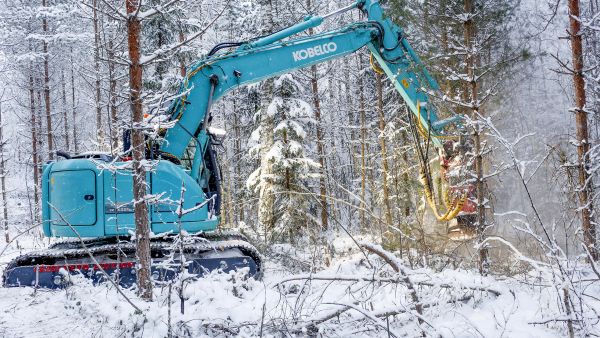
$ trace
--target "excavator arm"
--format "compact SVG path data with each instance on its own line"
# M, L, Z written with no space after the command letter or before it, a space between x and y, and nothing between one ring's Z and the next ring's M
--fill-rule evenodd
M195 138L199 144L199 149L206 149L209 138L206 131L210 120L210 106L230 91L242 86L347 55L367 46L380 66L418 120L421 127L429 133L434 144L439 147L443 145L437 136L443 134L444 127L461 119L458 114L442 121L430 102L427 92L439 90L439 86L427 71L407 40L402 29L389 19L384 17L382 8L377 0L359 0L351 5L324 16L312 16L299 23L268 36L242 43L228 43L217 46L209 55L190 67L181 87L179 96L169 108L170 119L177 122L166 133L160 151L172 157L181 158L191 139ZM351 9L359 9L367 16L367 21L356 23L331 31L304 37L291 37L321 25L324 20L332 16ZM238 47L232 51L216 54L219 48Z

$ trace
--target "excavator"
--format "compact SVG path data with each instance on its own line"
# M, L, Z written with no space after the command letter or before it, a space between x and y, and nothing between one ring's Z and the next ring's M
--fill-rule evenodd
M445 213L439 210L426 149L421 149L421 179L425 188L425 198L440 221L455 220L454 233L469 228L475 208L472 185L456 178L466 165L464 128L462 116L452 113L442 120L430 99L432 93L440 93L440 87L427 70L409 43L403 29L387 18L378 0L360 0L323 16L309 16L298 23L268 35L241 42L224 42L217 45L205 56L189 67L176 97L163 114L160 137L147 140L146 158L154 165L147 173L149 220L153 237L151 241L152 275L155 281L169 280L184 270L198 277L215 270L231 271L245 268L249 276L261 275L261 254L243 235L216 230L220 221L221 179L216 147L220 145L223 137L211 127L211 105L234 89L303 68L345 56L367 47L371 54L371 64L377 72L384 73L403 99L408 111L411 128L422 144L430 144L438 149L446 189L441 200L445 205ZM42 187L42 229L45 236L63 239L42 250L24 254L9 262L3 273L3 287L30 286L44 288L62 288L71 283L73 275L78 274L97 282L104 281L109 276L123 285L132 285L135 281L134 211L132 170L128 137L124 137L124 152L114 156L101 153L72 154L56 152L62 159L46 163L43 168ZM340 28L312 35L302 34L321 25L325 20L351 10L361 10L366 20L352 23ZM190 211L183 215L178 207Z

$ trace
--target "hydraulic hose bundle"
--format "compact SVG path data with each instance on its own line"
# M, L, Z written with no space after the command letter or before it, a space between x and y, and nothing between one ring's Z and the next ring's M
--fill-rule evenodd
M468 190L462 190L448 188L450 184L445 174L440 171L440 175L443 181L440 188L443 196L442 200L446 211L442 214L435 200L434 195L435 190L432 183L432 177L430 167L428 161L428 149L423 149L419 137L423 138L426 142L428 148L431 137L431 131L425 128L420 118L408 113L414 140L419 153L420 171L419 180L423 187L423 191L426 201L436 218L440 221L448 222L454 219L459 215L468 199ZM378 74L384 74L384 70L375 61L373 54L371 54L369 62L374 72ZM446 139L455 140L454 136L434 135L440 139ZM417 101L417 106L420 114L421 104ZM416 123L413 123L413 118L416 118Z
M423 187L424 196L426 201L436 218L440 221L446 222L454 219L460 214L468 200L468 189L453 189L450 184L447 174L440 170L440 177L442 182L439 188L441 190L442 200L446 211L442 213L435 199L435 190L433 186L433 180L428 155L429 146L432 135L430 130L427 130L423 125L419 117L412 117L412 114L408 114L411 132L419 158L420 168L419 180ZM436 135L437 138L455 139L452 137ZM424 149L422 143L426 143Z

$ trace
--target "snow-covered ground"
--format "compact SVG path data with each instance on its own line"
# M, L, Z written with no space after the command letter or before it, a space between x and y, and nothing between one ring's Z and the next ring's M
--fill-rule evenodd
M86 280L75 278L73 286L61 291L36 290L29 288L0 289L0 337L167 337L170 325L173 336L209 336L272 337L295 336L352 337L413 337L423 335L449 337L562 337L567 335L566 317L561 308L563 303L557 296L561 291L530 274L511 278L482 277L473 271L414 269L403 266L404 273L397 274L380 256L355 251L335 258L329 267L312 275L295 272L283 265L280 258L267 260L263 280L243 279L240 273L216 273L187 285L185 289L185 314L180 314L180 301L174 288L169 302L168 287L155 288L155 300L150 303L141 301L132 290L124 290L125 295L142 310L140 314L110 285L92 286ZM600 313L600 299L588 298L582 312L588 317L585 326L575 325L577 332L599 335L600 331L596 313ZM600 295L600 283L594 282L580 282L581 294ZM277 258L288 254L302 261L304 253L289 247L282 247ZM415 295L422 306L422 314L418 314L412 293L406 282L413 283ZM0 258L0 265L18 253L12 246ZM401 260L392 257L392 263L401 264Z

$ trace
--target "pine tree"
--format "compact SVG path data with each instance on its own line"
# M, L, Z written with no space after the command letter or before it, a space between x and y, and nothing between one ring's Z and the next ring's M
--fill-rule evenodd
M590 184L590 155L591 145L588 127L588 111L586 105L586 87L584 71L584 51L581 27L581 13L579 0L568 0L569 16L569 34L571 43L572 59L572 70L575 106L573 110L575 114L577 149L577 157L578 185L576 189L579 199L579 204L578 209L580 209L583 234L583 239L584 245L592 260L598 260L598 249L596 245L597 240L596 235L596 226L593 211L594 206L592 197L594 193L592 184Z
M126 9L129 16L127 22L128 45L130 66L129 71L130 79L129 97L131 108L132 122L135 127L132 133L132 142L133 188L135 204L136 252L139 267L137 268L136 275L139 292L142 298L150 302L153 298L150 266L151 262L150 251L150 228L146 195L147 186L146 181L146 170L142 162L145 160L145 140L141 125L143 121L142 78L143 67L140 62L141 56L141 45L140 41L141 29L141 20L136 14L140 5L137 0L126 0Z

